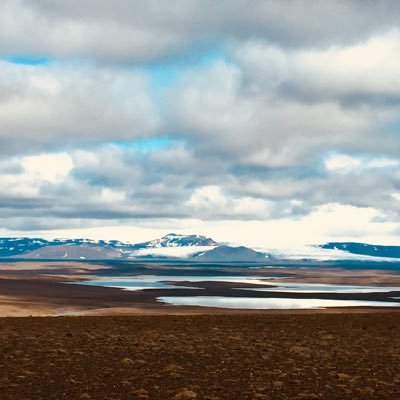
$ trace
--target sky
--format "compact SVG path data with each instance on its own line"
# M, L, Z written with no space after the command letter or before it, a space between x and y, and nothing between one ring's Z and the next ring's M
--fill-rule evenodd
M292 1L244 0L67 0L4 0L0 1L0 232L2 236L79 237L144 241L172 232L212 236L216 240L267 249L348 240L384 244L400 244L400 5L399 1L313 0Z

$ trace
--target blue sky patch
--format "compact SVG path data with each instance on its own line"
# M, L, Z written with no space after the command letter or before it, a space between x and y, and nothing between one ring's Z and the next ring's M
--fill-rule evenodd
M147 153L164 149L173 145L181 142L181 140L174 138L170 136L161 136L159 137L149 138L130 141L124 141L113 143L120 147L132 149L138 151L142 153Z
M189 68L195 66L206 66L218 61L226 59L225 51L222 46L217 46L214 48L210 49L206 52L199 53L197 48L195 47L186 52L180 57L163 64L157 64L147 65L144 69L145 73L148 75L152 89L155 90L161 89L172 86L177 79Z
M45 56L30 55L26 55L20 54L22 55L15 55L8 57L7 58L8 61L16 64L29 65L35 66L38 65L46 65L50 63L50 58L49 58Z

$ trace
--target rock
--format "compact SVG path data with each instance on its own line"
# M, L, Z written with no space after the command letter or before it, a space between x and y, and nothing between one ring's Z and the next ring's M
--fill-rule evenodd
M296 399L309 400L322 400L322 397L314 393L301 393L297 395Z
M169 364L162 370L165 372L167 372L178 373L183 371L183 368L181 366L174 364Z
M291 347L290 351L295 354L306 358L310 357L311 351L312 350L308 347L304 346L296 346L298 345Z
M324 334L319 337L323 340L333 340L335 339L334 335L330 334Z
M88 393L84 393L78 398L82 400L87 400L91 399L91 397Z
M140 388L133 392L136 397L140 399L147 399L149 398L149 394L147 390L143 388Z
M132 359L128 358L124 358L121 360L121 364L125 366L130 366L134 365L134 361Z
M193 391L189 390L183 390L175 395L175 399L178 400L187 400L196 399L197 397L197 393Z
M367 386L368 387L366 387L361 390L362 392L363 393L369 395L373 395L375 392L376 391L372 388Z

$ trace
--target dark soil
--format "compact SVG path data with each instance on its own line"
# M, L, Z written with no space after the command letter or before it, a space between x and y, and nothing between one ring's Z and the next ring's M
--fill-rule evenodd
M0 400L95 399L113 400L126 399L230 399L235 400L258 399L338 399L382 399L395 400L400 398L400 313L385 313L381 314L249 315L152 316L110 317L4 318L0 319Z

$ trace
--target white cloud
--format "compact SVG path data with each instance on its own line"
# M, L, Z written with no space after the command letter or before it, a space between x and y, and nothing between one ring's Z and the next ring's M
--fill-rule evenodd
M345 155L333 155L331 156L325 160L325 167L329 170L350 170L354 169L359 168L362 164L361 160L356 158Z
M330 171L341 172L345 173L357 171L365 169L392 168L399 166L398 160L382 157L356 157L343 154L331 154L325 161L325 167Z
M66 153L58 153L54 154L45 154L25 157L20 161L27 174L31 175L40 180L45 180L55 184L67 176L73 168L73 162L70 156Z
M239 197L235 197L225 194L221 188L217 186L205 186L196 189L191 196L185 205L192 211L193 215L198 215L207 218L213 218L217 217L222 218L227 218L238 217L242 219L245 218L268 218L271 212L271 203L262 199L258 199L246 196Z
M117 205L122 202L126 200L126 195L125 193L121 191L117 191L107 188L102 188L101 191L99 200L106 203L110 203L110 205Z
M357 43L334 45L329 47L315 49L303 48L290 50L281 48L262 41L252 41L238 44L233 50L232 55L248 76L250 88L261 91L268 88L299 96L310 101L333 99L342 100L348 98L353 101L370 101L369 96L399 97L400 79L397 73L400 67L400 29L393 30Z

